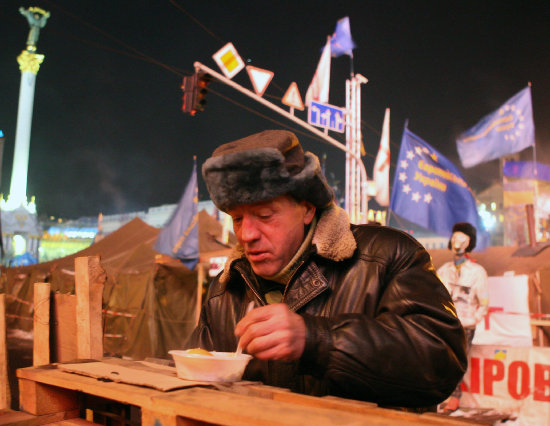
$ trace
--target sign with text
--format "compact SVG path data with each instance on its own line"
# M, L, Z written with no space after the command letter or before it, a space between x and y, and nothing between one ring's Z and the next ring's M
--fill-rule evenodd
M342 133L345 131L345 109L330 105L312 101L308 109L308 123L315 126L325 128Z
M521 347L486 345L473 345L469 355L468 370L461 385L463 392L460 402L461 407L491 408L517 416L517 424L526 425L538 425L547 424L550 417L550 347Z

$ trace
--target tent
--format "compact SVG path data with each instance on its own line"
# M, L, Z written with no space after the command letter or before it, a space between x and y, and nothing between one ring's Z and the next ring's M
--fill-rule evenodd
M200 300L196 296L202 294L201 287L208 260L211 256L228 255L235 240L232 234L228 244L221 243L222 225L205 211L199 211L199 243L200 263L194 270L190 270L177 260L158 254L153 247L160 229L149 226L138 217L82 251L63 258L44 263L4 269L0 277L2 289L6 294L6 312L8 329L31 331L33 326L33 285L37 282L50 282L52 291L74 294L74 259L81 256L99 256L107 277L103 293L104 323L104 349L106 354L142 359L146 357L166 357L168 350L180 348L194 327Z

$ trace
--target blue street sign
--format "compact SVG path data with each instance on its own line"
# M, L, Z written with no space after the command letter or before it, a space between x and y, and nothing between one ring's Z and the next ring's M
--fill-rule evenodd
M312 125L325 128L342 133L345 131L345 109L331 105L312 101L308 109L308 123Z

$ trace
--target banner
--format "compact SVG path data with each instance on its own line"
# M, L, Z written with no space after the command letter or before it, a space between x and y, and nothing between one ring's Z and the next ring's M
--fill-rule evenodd
M321 56L319 63L306 93L305 100L306 105L309 106L312 100L313 101L324 103L328 103L329 98L330 78L331 56L331 38L327 37L327 42Z
M527 346L532 346L532 338L528 299L529 288L527 275L511 275L509 276L488 276L489 298L489 311L484 321L480 322L476 328L473 344L486 345Z
M503 173L504 177L530 179L536 179L550 182L550 166L545 164L537 163L530 161L529 162L523 161L506 161L503 166Z
M375 195L375 199L379 205L383 207L388 206L389 202L389 180L390 158L390 146L389 142L390 138L389 134L390 130L390 110L388 107L385 112L382 132L379 149L373 168L373 179L375 183L375 187L376 191Z
M511 98L497 110L486 116L472 128L460 135L456 142L458 151L463 167L467 168L510 154L515 153L535 144L534 127L530 87L528 86Z
M508 413L513 417L517 417L514 424L525 426L533 426L548 425L550 417L550 347L518 347L487 345L473 345L470 352L468 370L464 377L462 385L463 393L460 403L460 407L483 408L492 408L501 413Z
M488 244L488 235L483 229L476 208L475 200L469 187L456 167L440 153L405 127L403 134L391 196L390 209L398 215L408 220L445 237L451 237L453 225L458 222L468 222L477 228L477 249L484 249Z

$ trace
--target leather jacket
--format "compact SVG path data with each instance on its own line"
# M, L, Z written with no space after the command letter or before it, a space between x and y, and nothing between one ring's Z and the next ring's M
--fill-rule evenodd
M307 330L305 350L300 360L293 362L251 360L243 378L312 395L332 395L374 402L384 406L427 407L443 401L456 387L467 367L464 332L458 319L449 294L435 273L429 254L419 243L407 234L394 229L377 225L350 225L342 209L335 206L322 213L315 231L311 252L292 278L285 291L283 301L290 309L303 317ZM244 316L247 303L252 299L257 306L267 304L260 295L251 267L242 254L238 252L227 261L224 271L212 282L202 309L199 323L185 346L232 352L238 345L234 333L235 325Z

